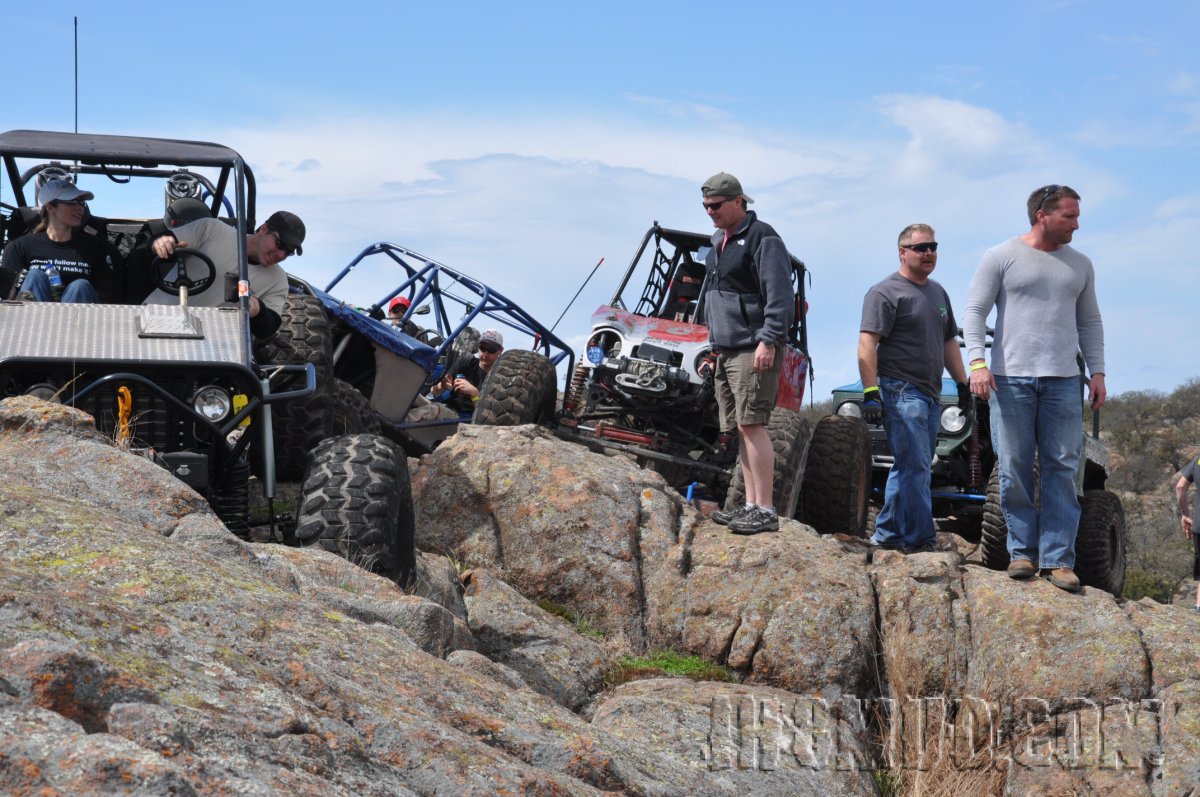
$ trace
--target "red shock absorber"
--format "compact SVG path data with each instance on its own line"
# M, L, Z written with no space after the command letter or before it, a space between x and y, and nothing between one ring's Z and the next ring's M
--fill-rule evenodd
M572 412L578 407L579 401L579 395L582 391L587 375L586 369L582 363L577 363L569 386L564 401L564 409L568 412Z

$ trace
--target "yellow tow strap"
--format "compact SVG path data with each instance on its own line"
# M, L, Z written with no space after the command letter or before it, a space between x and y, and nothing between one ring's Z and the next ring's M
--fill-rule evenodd
M118 411L117 428L117 437L116 441L120 447L127 447L131 436L130 422L132 411L132 398L131 391L125 386L120 386L117 391L117 407Z

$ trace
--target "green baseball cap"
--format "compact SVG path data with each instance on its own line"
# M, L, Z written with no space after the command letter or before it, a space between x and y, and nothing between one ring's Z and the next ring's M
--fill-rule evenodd
M753 203L753 199L744 194L740 181L731 174L721 172L709 178L703 185L701 190L703 197L720 196L733 198L744 197L747 203Z

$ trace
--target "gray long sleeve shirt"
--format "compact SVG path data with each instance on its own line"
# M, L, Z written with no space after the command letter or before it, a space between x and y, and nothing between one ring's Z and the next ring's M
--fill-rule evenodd
M985 358L986 318L994 305L997 311L990 365L993 374L1024 377L1059 377L1079 374L1076 353L1081 350L1090 375L1105 373L1103 324L1095 293L1095 273L1090 259L1067 244L1051 252L1038 250L1016 237L986 251L969 287L963 317L968 362Z

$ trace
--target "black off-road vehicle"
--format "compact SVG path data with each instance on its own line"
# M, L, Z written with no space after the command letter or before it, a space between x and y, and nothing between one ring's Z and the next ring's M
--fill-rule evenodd
M180 248L178 257L199 257L207 273L197 281L176 261L159 262L143 250L162 214L161 209L125 217L87 216L81 235L94 235L111 247L114 272L113 292L99 304L66 304L16 299L20 281L0 304L0 396L33 395L79 407L93 416L98 427L124 447L152 459L207 498L217 515L237 534L247 535L252 469L269 499L275 495L272 411L312 395L319 385L311 363L274 363L251 337L246 290L235 303L213 308L188 306L186 296L208 290L228 291L225 278L199 253ZM238 283L247 285L246 234L255 228L255 180L239 153L218 143L18 130L0 134L0 159L6 180L0 190L0 245L31 233L37 218L36 189L48 174L91 183L100 208L128 204L148 210L164 191L168 205L182 199L202 200L207 211L238 230ZM310 474L294 530L299 543L320 545L404 581L414 567L413 522L406 456L391 440L371 435L348 435L326 440L303 453ZM142 299L156 286L181 297L178 305L141 305Z
M702 320L707 274L704 260L712 244L709 235L664 228L656 223L648 230L612 299L593 314L592 329L569 384L557 428L560 436L599 450L624 452L662 473L681 492L700 489L732 508L742 503L745 493L735 430L720 430L712 380L700 375L700 366L709 352L708 335ZM866 525L869 478L865 427L859 419L836 416L822 420L813 431L799 413L809 372L804 263L792 256L792 282L796 305L795 320L790 330L776 404L768 428L775 451L774 503L783 516L801 518L821 531L861 534Z

